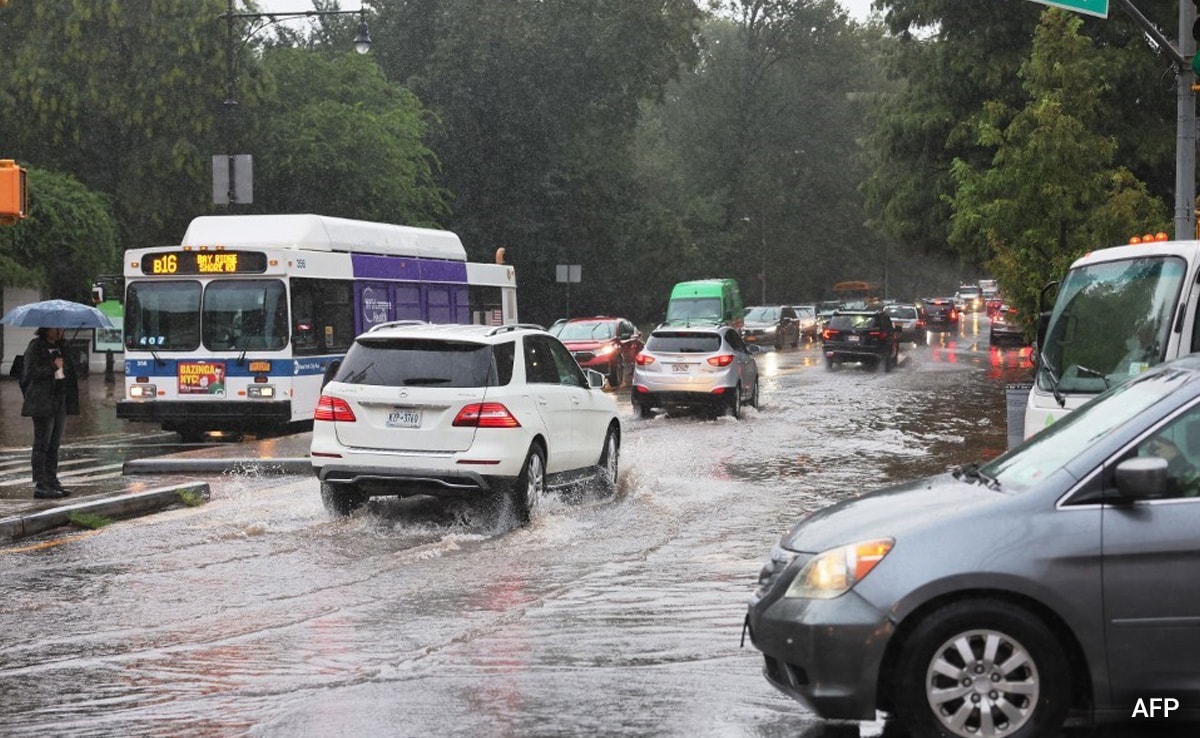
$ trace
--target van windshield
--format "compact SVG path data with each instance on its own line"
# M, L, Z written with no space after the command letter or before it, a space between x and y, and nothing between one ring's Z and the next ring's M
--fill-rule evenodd
M1186 272L1185 262L1177 257L1152 256L1087 265L1070 271L1063 282L1050 319L1041 351L1037 381L1039 387L1048 391L1055 383L1060 392L1096 393L1139 373L1163 360L1174 307L1178 302Z
M670 301L666 317L667 322L686 321L704 321L717 322L721 320L721 300L717 297L699 297L697 298L675 298Z

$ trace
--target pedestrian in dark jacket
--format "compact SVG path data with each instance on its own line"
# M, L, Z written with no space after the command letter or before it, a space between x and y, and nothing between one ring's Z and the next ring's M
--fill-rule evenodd
M33 497L49 499L65 497L69 494L57 477L59 451L65 428L67 415L79 415L79 395L73 351L65 339L63 328L38 328L36 337L29 343L24 355L24 373L27 384L21 415L33 418L34 434L31 457L32 473L35 488Z

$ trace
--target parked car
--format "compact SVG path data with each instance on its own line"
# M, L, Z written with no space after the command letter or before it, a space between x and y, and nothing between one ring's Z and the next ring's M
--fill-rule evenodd
M782 349L786 344L795 347L799 345L800 335L799 323L794 308L786 306L753 306L745 309L741 334L745 342L761 345L771 344L777 349Z
M926 317L927 327L932 330L950 329L957 326L959 321L959 314L952 297L929 297L922 300L922 307Z
M1005 303L992 315L989 330L989 338L992 345L1007 342L1026 343L1024 329L1019 320L1015 309Z
M430 495L484 500L507 495L520 518L528 519L548 490L592 478L608 490L615 489L621 429L613 396L600 390L605 378L594 370L583 371L562 343L541 328L526 326L439 325L408 321L382 324L358 336L322 391L314 416L310 456L327 509L345 515L375 496Z
M792 306L796 314L800 329L800 336L814 340L820 335L820 326L817 313L817 305L808 305L796 305Z
M898 363L899 331L893 324L886 311L868 310L839 310L834 313L822 334L822 348L828 369L833 369L846 362L860 362L872 368L882 367L883 371L888 371Z
M1194 678L1200 655L1200 589L1187 584L1200 577L1196 538L1200 515L1200 356L1194 354L1153 367L1117 385L995 460L857 496L816 511L796 524L771 551L749 606L745 630L764 658L764 676L776 688L828 720L875 720L879 709L899 719L913 736L1051 736L1069 714L1102 722L1143 716L1155 697L1177 707L1172 719L1200 719L1200 682Z
M900 329L899 342L910 342L920 345L927 344L927 328L924 313L920 307L910 304L896 304L885 307L885 311L891 319L893 325Z
M638 415L644 418L652 417L654 408L675 409L698 409L715 416L727 411L735 418L740 418L743 403L757 408L759 403L758 367L752 351L758 350L758 346L747 346L736 329L730 326L696 327L665 326L652 331L642 352L636 357L631 392L631 402Z
M634 358L644 345L641 334L632 322L624 318L604 316L575 318L552 325L548 332L560 339L570 351L581 368L598 370L607 376L610 386L615 388L621 385L629 369L633 366Z

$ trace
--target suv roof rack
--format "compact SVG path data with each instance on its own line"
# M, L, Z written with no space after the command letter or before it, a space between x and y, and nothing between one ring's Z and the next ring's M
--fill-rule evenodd
M532 330L545 331L544 327L538 324L528 323L519 323L515 324L508 324L494 327L485 335L493 336L503 332L509 332L519 330Z
M404 326L421 325L425 325L430 324L426 321L415 319L402 319L377 324L370 327L367 332L373 332L380 329Z

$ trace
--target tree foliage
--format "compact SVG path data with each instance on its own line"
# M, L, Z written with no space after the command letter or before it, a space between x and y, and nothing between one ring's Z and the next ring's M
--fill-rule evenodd
M1089 40L1079 34L1080 18L1064 11L1046 10L1035 34L1031 55L1018 71L1026 98L1023 108L1012 110L998 100L988 103L974 121L975 141L995 154L987 166L976 166L964 159L956 159L950 170L956 193L947 200L952 212L949 236L952 244L994 273L1006 297L1027 320L1037 314L1038 296L1044 284L1059 279L1073 260L1098 244L1111 245L1125 242L1129 234L1166 229L1166 215L1161 200L1155 199L1127 168L1113 165L1118 146L1113 138L1097 132L1105 83L1102 59Z
M90 287L95 276L112 270L120 261L121 254L116 223L110 212L108 198L85 187L72 177L30 167L27 174L30 197L29 215L15 225L3 227L0 237L0 284L43 287L54 297L90 303Z

